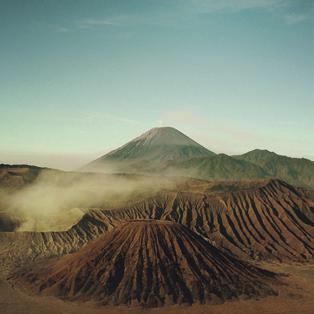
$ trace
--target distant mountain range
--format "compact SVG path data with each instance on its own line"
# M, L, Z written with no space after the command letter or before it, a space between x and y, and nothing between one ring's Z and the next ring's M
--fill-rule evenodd
M265 150L259 150L257 149L250 152L234 157L240 160L249 162L262 168L268 175L272 177L279 178L287 182L297 185L314 186L314 162L310 160L303 158L293 158L276 154L276 153Z
M241 155L234 156L230 156L223 154L216 154L196 142L176 129L171 127L161 127L152 129L117 149L99 158L82 168L85 171L100 171L110 173L140 173L185 176L204 179L221 180L245 180L256 179L277 178L298 186L310 187L314 187L314 162L310 160L302 158L293 158L276 154L272 152L257 149Z

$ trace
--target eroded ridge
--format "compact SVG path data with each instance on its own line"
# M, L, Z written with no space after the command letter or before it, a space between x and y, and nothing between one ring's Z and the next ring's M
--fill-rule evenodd
M312 201L297 189L279 180L272 180L263 186L251 189L225 193L207 193L175 192L161 193L157 196L131 206L113 210L95 210L86 215L75 228L80 228L93 225L93 232L108 228L119 220L128 219L140 219L145 218L175 221L187 226L210 240L213 245L233 253L242 258L251 258L261 260L298 261L312 260L314 251L314 225Z
M284 182L276 180L270 180L267 184L232 192L207 192L204 187L201 192L194 191L176 192L162 192L153 197L116 209L94 209L85 215L78 223L68 230L63 232L30 232L0 233L0 245L1 249L0 262L1 267L11 268L35 259L62 255L79 250L90 241L111 230L123 220L138 219L154 219L178 222L186 226L209 240L212 245L227 252L231 252L242 259L271 260L282 261L308 261L313 258L314 248L314 238L313 201L308 195Z
M21 270L15 277L15 281L37 292L73 300L94 300L102 304L118 304L139 305L153 307L168 304L216 303L224 300L242 297L261 297L276 294L269 284L275 282L275 275L250 265L222 252L210 244L200 236L181 224L168 221L146 220L132 221L120 224L110 232L92 242L78 252L63 257L58 260L34 266L30 269Z

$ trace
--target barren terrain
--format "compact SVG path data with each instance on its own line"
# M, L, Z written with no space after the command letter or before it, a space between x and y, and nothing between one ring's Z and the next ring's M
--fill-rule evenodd
M313 261L313 193L309 190L294 187L280 180L244 181L206 181L183 178L165 178L128 175L106 175L45 172L44 177L35 170L18 169L3 171L2 186L13 195L31 191L31 197L44 194L33 194L32 187L46 184L47 174L51 186L72 186L79 183L79 188L68 200L67 207L61 207L60 216L67 220L67 212L77 203L87 205L92 199L97 206L81 207L82 213L71 227L58 231L0 232L0 305L2 313L120 313L124 311L134 313L201 313L313 313ZM82 203L84 193L99 185L99 190ZM2 215L2 222L15 224L10 216ZM127 193L119 191L129 183L133 184ZM17 227L19 223L19 212L15 211ZM114 182L109 190L110 185L101 183ZM60 222L50 221L51 226Z
M312 314L314 306L314 264L295 264L263 263L263 267L273 271L286 273L288 275L284 280L289 286L281 286L278 296L265 298L258 300L246 300L228 301L222 304L216 305L203 305L181 306L176 305L158 308L149 309L145 308L121 306L115 307L109 307L97 306L91 303L69 302L49 296L42 296L30 295L18 289L11 287L6 280L1 279L0 284L0 300L1 312L5 314L37 314L41 313L54 314L76 314L82 312L88 314L101 314L140 313L159 314L163 313L176 314L203 314L207 313L220 314L240 314L244 313L257 314Z

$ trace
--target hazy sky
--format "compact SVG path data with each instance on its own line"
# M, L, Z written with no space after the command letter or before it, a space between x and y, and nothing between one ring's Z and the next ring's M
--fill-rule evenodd
M72 169L122 144L150 128L161 125L174 126L213 151L235 154L258 148L264 148L283 154L314 159L314 0L122 0L72 0L0 0L0 162L10 163L21 162Z

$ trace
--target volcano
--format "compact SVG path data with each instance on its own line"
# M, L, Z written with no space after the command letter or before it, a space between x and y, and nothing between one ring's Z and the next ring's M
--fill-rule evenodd
M302 158L293 158L279 155L275 153L264 150L257 149L242 155L230 156L223 154L216 154L196 142L175 128L169 127L159 127L150 130L129 142L121 147L106 154L84 166L79 170L110 173L153 174L172 176L181 176L209 180L242 180L279 179L296 186L310 188L314 188L314 162L310 160Z
M216 155L176 129L171 127L159 127L150 130L117 149L95 160L83 168L83 170L101 170L107 172L147 172L149 173L164 170L167 166L169 161L177 161L200 157L208 157Z
M104 305L138 305L154 307L170 304L214 303L243 296L256 298L274 294L274 290L269 285L276 281L273 273L257 268L222 252L211 245L200 236L186 227L178 223L168 221L148 220L134 220L122 222L110 232L90 243L79 252L65 256L58 260L38 265L33 270L27 269L20 272L17 276L19 282L36 291L45 294L72 300L92 300Z

